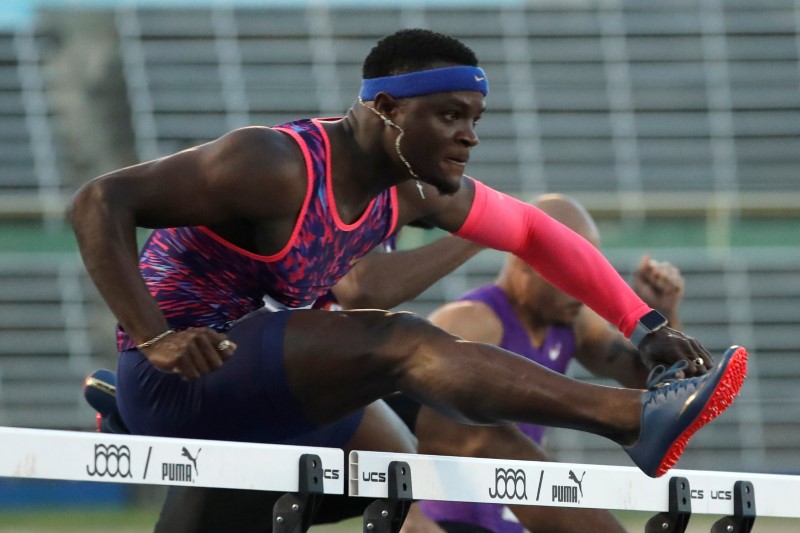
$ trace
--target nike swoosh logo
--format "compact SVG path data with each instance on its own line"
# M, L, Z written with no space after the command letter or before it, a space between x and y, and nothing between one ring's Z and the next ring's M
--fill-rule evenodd
M478 82L485 80L485 77L474 76L475 81Z
M550 360L553 361L557 360L560 354L561 346L560 342L558 344L548 350L548 355Z

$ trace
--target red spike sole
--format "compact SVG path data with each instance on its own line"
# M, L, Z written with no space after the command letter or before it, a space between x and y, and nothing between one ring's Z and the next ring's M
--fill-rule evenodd
M692 423L671 445L658 467L655 477L660 477L673 467L677 462L694 433L719 415L730 406L742 387L747 371L747 360L748 354L745 348L739 347L734 353L723 375L702 411Z

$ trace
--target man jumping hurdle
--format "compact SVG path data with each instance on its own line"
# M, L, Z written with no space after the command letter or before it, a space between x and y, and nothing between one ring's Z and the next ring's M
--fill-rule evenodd
M403 30L381 40L365 60L360 98L341 120L300 120L273 128L251 127L235 130L213 142L101 176L79 189L71 205L71 219L87 270L119 322L118 407L129 430L140 434L414 452L377 399L398 390L456 420L478 424L517 421L572 428L604 436L623 446L635 464L650 476L660 476L675 463L692 434L726 408L738 393L746 371L746 351L732 348L715 364L699 342L666 326L666 319L643 302L592 245L539 210L463 175L471 151L479 142L474 128L482 113L489 85L471 50L455 39L425 30ZM663 382L648 390L601 387L570 379L496 347L464 341L411 314L377 311L325 312L307 309L360 258L406 223L421 219L466 239L516 254L558 287L590 306L637 345L645 365L687 363L684 380ZM155 228L139 254L136 227Z

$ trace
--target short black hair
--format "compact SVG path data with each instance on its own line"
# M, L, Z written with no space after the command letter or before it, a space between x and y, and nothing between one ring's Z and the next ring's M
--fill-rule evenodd
M404 29L384 37L373 47L363 63L362 74L364 79L374 78L424 70L434 63L443 62L459 65L478 66L478 59L474 52L459 40L453 37L425 29Z

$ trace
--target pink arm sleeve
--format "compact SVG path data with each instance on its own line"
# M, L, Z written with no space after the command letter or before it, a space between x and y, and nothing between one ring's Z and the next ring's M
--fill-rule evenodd
M489 247L513 253L525 261L551 283L587 305L619 329L626 337L630 337L638 319L652 309L640 299L602 254L590 243L573 231L553 219L537 208L494 190L475 180L475 197L470 211L464 223L455 235Z

